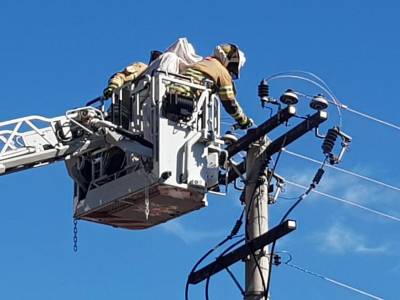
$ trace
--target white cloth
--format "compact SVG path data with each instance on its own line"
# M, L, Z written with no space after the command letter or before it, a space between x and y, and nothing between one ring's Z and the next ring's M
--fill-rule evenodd
M179 38L176 42L169 47L167 48L165 52L170 52L174 53L181 59L183 63L187 65L196 63L203 59L204 58L198 55L197 55L193 46L190 42L188 42L187 38Z
M203 57L197 55L194 48L191 43L190 44L186 38L179 38L178 40L166 49L162 55L150 64L145 73L146 74L151 74L155 70L160 70L173 73L179 73L182 68L188 65L193 64L203 59Z

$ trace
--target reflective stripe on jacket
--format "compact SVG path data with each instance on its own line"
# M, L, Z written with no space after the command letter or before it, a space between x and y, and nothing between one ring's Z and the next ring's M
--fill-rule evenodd
M193 78L195 83L201 83L206 79L212 80L214 83L214 87L226 111L240 124L245 124L248 120L247 116L245 115L236 98L236 95L232 78L227 69L223 66L219 60L213 57L208 57L197 63L188 66L183 70L182 74ZM195 97L195 92L190 87L174 84L169 87L169 91L178 93L186 96Z

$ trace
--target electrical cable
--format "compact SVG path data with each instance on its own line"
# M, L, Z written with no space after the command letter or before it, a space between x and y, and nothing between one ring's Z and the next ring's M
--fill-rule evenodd
M188 276L185 286L185 300L189 300L189 280L190 276L194 273L199 265L213 252L230 240L236 236L239 231L242 224L242 220L244 213L244 209L243 209L240 216L239 217L236 221L235 224L230 233L225 239L220 242L215 246L205 253L195 264L191 270Z
M290 72L283 72L275 74L274 74L270 76L265 79L266 81L270 81L278 79L296 79L305 81L312 84L316 86L323 91L331 98L331 102L335 103L336 108L337 108L339 120L339 124L338 127L341 128L342 126L342 115L341 108L342 110L342 105L337 99L329 87L325 86L323 86L327 84L321 83L319 83L312 79L303 76L297 75L291 75ZM309 72L299 72L305 74L309 73L313 74ZM317 78L320 78L315 75ZM293 72L291 73L295 73L297 72Z
M378 300L382 300L384 299L380 297L367 292L351 286L323 275L317 273L306 269L299 266L291 263L289 262L284 262L284 264L290 267L307 274L315 277L329 282L340 287L347 289L362 295Z
M247 240L248 234L248 227L247 229L249 215L252 208L252 205L256 191L259 186L255 186L251 196L250 201L248 205L248 209L246 212L246 217L245 234ZM255 253L252 251L251 253L254 260L262 281L264 292L265 297L268 297L267 286L265 283L265 279L261 268L256 257L255 258ZM286 141L286 135L285 138L284 138L276 159L274 163L274 165L270 173L270 175L267 181L268 184L271 180L274 174L281 155L283 147ZM258 177L260 176L261 172L265 169L264 167L260 167L260 169L258 173ZM206 284L206 292L208 286ZM209 280L209 278L206 279Z
M216 260L217 261L225 254L234 247L242 242L247 239L248 233L247 234L248 215L248 211L247 209L246 213L245 238L242 239L235 243L229 247L218 256ZM251 251L251 254L256 264L256 266L260 274L262 281L264 289L265 291L266 286L264 277L263 276L261 268L259 264L255 255L254 251ZM205 296L206 300L209 300L209 286L211 275L211 274L207 277L206 281L205 290ZM251 203L253 198L254 198L257 187L255 187L252 194L251 201Z
M312 76L320 82L320 83L305 77L301 76L279 73L271 76L266 79L267 80L286 78L298 79L306 81L315 85L324 91L328 95L330 96L333 101L328 101L336 106L338 110L339 120L339 129L342 125L342 116L341 109L345 109L353 113L390 127L400 130L400 127L391 123L384 121L372 116L357 111L346 106L339 102L333 92L324 81L312 73L299 71L302 72ZM313 180L309 187L302 186L300 187L307 189L289 209L282 218L280 224L284 221L300 202L315 188L322 176L326 159L325 159ZM348 174L395 190L400 192L400 188L395 187L374 179L356 173L332 166L328 166ZM375 299L383 299L352 287L329 278L314 273L308 272L313 275L338 285L352 290ZM398 220L398 218L365 207L344 199L333 196L333 199L341 201L391 219ZM272 259L276 242L274 240L270 254L270 261L268 281L266 295L268 297L271 276L272 264ZM307 160L317 163L322 163L318 161L289 151L288 153ZM307 271L287 262L286 264L307 272ZM318 182L315 182L315 178L318 177L318 172L322 171L319 176ZM290 71L293 72L299 72L297 71Z
M318 82L322 84L334 97L337 101L337 98L333 92L325 81L315 74L309 71L299 70L290 70L288 71L276 73L273 75L277 75L294 74L302 74L313 77Z
M341 111L342 105L337 99L333 92L325 82L320 78L312 73L308 72L298 71L290 71L293 72L300 72L311 76L315 79L319 81L319 84L317 81L307 78L303 76L291 75L285 75L282 73L271 76L266 79L267 81L270 80L282 78L287 78L298 79L306 81L313 84L322 90L328 95L329 95L336 106L338 111L339 119L339 128L342 124L342 116ZM281 224L296 207L316 186L321 178L324 172L323 167L325 165L326 159L325 160L315 176L313 181L310 186L298 199L289 209L283 217L280 223ZM268 294L270 282L272 265L272 256L274 252L275 241L272 246L269 271L268 282L267 288L265 287L263 275L262 271L255 256L255 252L252 252L253 257L259 269L261 277L263 281L264 287L264 291L267 298ZM248 234L248 228L247 228L249 212L251 211L252 207L251 205L253 201L256 191L258 187L255 185L250 202L250 206L246 212L246 224L245 229L246 233L245 235L247 240ZM274 171L282 151L281 149L273 170L269 179L267 182L271 180ZM206 288L206 299L208 299L208 290L210 275L207 279ZM218 257L220 257L225 253L225 251Z
M295 200L299 198L297 197L289 197L279 196L278 199L287 200Z
M400 222L400 217L398 217L370 208L365 206L346 199L342 198L329 194L317 190L313 190L314 193L318 194L337 201L353 206L377 215L394 221ZM303 185L293 182L286 180L286 183L300 188L307 189L307 187Z
M379 300L383 300L383 299L377 296L376 296L364 291L338 281L317 273L306 269L297 265L290 263L293 259L293 258L292 254L288 251L282 250L275 253L280 254L284 254L288 256L288 259L282 263L297 270L305 273L309 275L311 275L320 279L328 281L328 282L343 288L345 288L357 293Z
M270 81L278 79L296 79L305 81L312 84L316 86L323 91L332 99L333 103L337 104L338 108L340 109L342 108L340 103L335 103L338 102L333 94L321 84L313 80L302 76L296 75L287 74L284 74L280 75L272 75L265 80Z
M246 208L245 231L245 237L247 241L248 239L249 234L248 229L248 223L250 213L252 209L252 206L256 192L260 187L258 180L261 175L261 174L265 168L265 164L262 164L259 169L257 173L257 181L255 186L250 197L250 200L248 204L246 204ZM260 274L264 290L265 292L266 284L265 286L265 281L261 268L255 255L254 251L251 251L252 258L254 259L257 268ZM277 163L276 161L275 165L275 167Z
M258 216L257 220L259 233L260 232L261 232L262 227L261 224L261 220ZM256 205L257 209L257 215L260 216L260 201L257 201ZM258 186L258 195L260 195L261 191L261 186Z
M389 127L393 128L397 130L400 130L400 126L394 124L390 122L386 121L383 120L368 114L364 113L361 112L351 108L343 104L341 104L340 107L352 113L356 114L360 116L376 122L380 124L385 125ZM335 105L337 105L336 103Z
M305 192L299 196L297 201L291 206L283 216L278 224L282 224L287 218L294 209L307 197L312 190L316 188L316 187L320 181L324 173L324 169L323 169L326 163L328 157L326 157L321 166L317 171L313 178L312 182ZM266 297L268 297L270 286L272 271L273 257L275 249L276 244L276 240L272 243L271 248L269 262L266 293Z
M331 165L327 165L325 166L352 176L365 180L390 189L400 192L400 187L397 187L378 180L351 171L338 167ZM283 151L290 155L306 160L312 162L319 164L322 162L310 157L285 149L283 149Z
M246 238L243 238L231 245L226 249L217 257L215 261L217 262L220 258L232 249L244 241L245 241ZM209 300L209 283L211 274L207 277L205 291L205 296L206 300ZM213 269L212 271L214 271Z
M245 296L245 292L243 288L240 284L236 277L235 276L229 268L230 267L227 267L225 268L228 273L238 288L241 292L242 296Z
M383 125L387 126L400 131L400 126L368 114L359 111L351 108L345 104L342 103L336 99L336 102L331 100L327 99L328 103L332 104L344 110L348 111L352 113ZM315 96L305 94L297 91L293 92L308 99L313 99L314 97Z

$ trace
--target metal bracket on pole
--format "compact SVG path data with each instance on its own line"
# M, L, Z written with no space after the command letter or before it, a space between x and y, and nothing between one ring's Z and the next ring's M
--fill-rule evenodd
M317 127L322 123L327 120L328 116L326 111L319 111L286 133L275 140L266 148L265 153L265 157L269 157L278 152L284 147L296 140L309 131Z
M288 121L292 117L296 114L296 106L287 106L285 109L281 110L276 114L272 117L257 127L249 130L247 134L242 137L236 142L234 144L227 146L226 150L228 153L228 158L232 157L239 152L245 150L254 142L264 136L271 131L280 125Z
M264 152L264 157L270 157L274 154L280 151L281 148L285 147L303 135L317 127L322 123L327 120L328 116L326 111L318 111L318 112L309 117L305 120L281 136L270 143ZM230 183L237 179L239 175L238 175L236 171L230 170L226 181L224 177L220 179L220 184ZM236 169L243 173L245 172L245 163L244 161L236 166Z
M288 220L283 223L273 228L264 234L250 241L246 244L219 258L214 262L191 274L188 281L191 284L196 284L215 274L237 262L245 258L253 252L256 251L273 242L296 229L296 222L293 220Z

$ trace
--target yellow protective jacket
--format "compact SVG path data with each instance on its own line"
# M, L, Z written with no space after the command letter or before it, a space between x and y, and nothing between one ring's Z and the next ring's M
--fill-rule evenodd
M218 95L225 110L240 124L245 124L250 121L246 115L245 115L236 98L236 94L232 78L225 66L220 61L214 57L207 57L201 61L192 65L187 66L182 72L183 75L193 78L195 83L201 83L205 78L214 82L214 88ZM190 87L179 85L172 85L170 88L170 92L175 92L184 95L193 97L196 96L194 91L189 88Z
M111 77L108 82L108 87L110 87L114 89L122 87L124 84L135 79L141 75L147 68L147 65L141 62L136 62L129 65L122 71L118 72L111 76Z

